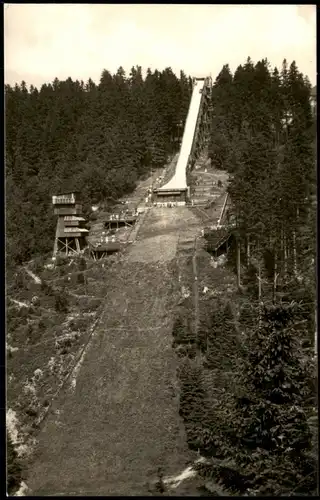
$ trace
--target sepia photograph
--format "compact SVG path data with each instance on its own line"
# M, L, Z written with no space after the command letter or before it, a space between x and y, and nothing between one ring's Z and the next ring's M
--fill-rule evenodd
M319 496L317 286L317 126L316 5L221 4L132 4L4 3L4 123L5 265L6 481L2 492L8 496L113 496L278 497Z

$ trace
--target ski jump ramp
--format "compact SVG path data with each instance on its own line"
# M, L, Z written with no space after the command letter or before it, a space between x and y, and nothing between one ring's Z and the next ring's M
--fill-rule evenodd
M197 124L202 101L202 94L207 83L205 79L195 79L193 81L193 90L185 127L182 142L181 148L174 176L172 177L170 181L163 186L156 189L157 195L173 194L174 192L181 191L185 201L185 194L188 188L186 175L189 162L192 154L193 148L196 138Z

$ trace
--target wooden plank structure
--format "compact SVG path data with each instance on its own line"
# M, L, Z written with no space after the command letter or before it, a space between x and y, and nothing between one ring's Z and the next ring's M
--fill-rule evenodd
M120 214L110 214L108 218L105 221L105 227L107 230L111 230L118 229L121 227L128 227L132 228L136 222L138 218L138 214L136 213L121 212Z
M234 234L225 228L223 228L218 230L208 233L205 237L207 241L206 245L206 250L210 253L217 257L223 253L227 253L234 239Z
M225 199L222 207L216 230L213 230L204 235L207 241L206 248L209 253L213 253L216 258L223 253L227 253L230 247L235 240L234 230L235 224L235 217L232 211L232 206L230 194L226 193Z
M111 240L110 242L104 243L99 243L99 244L95 246L91 244L89 246L91 258L92 257L94 261L102 259L108 255L115 253L121 250L121 246L120 242L115 240Z
M204 149L208 144L210 133L212 109L211 99L212 89L212 80L210 76L203 78L193 78L194 82L199 81L203 81L203 87L200 92L201 98L195 119L195 124L192 138L188 136L188 145L190 145L190 151L188 156L185 161L185 171L187 179L187 184L189 184L188 179L188 174L194 167L196 161ZM182 187L169 185L172 180L160 187L153 189L152 200L154 204L165 205L169 205L174 202L177 205L185 205L190 198L190 186ZM183 142L184 143L187 125L184 131ZM190 108L187 119L187 123L189 119ZM168 190L164 187L168 184ZM180 149L180 153L179 160L182 153Z
M153 195L152 200L155 204L157 202L161 204L170 204L174 203L178 205L181 204L185 204L187 200L188 196L188 189L179 189L171 190L173 189L165 190L161 190L153 189Z
M222 225L224 222L226 218L227 211L230 206L230 196L228 192L227 192L225 197L224 204L223 204L219 219L218 220L218 225Z
M59 253L63 253L67 256L70 254L79 254L86 245L85 237L89 231L83 227L85 220L82 216L82 206L79 200L79 192L70 192L68 193L63 193L58 195L52 196L52 203L54 207L54 214L58 216L53 253L53 258Z
M197 122L196 131L194 136L192 148L191 153L190 164L189 168L193 169L196 161L199 157L201 153L208 144L210 136L210 130L211 126L212 114L213 109L211 100L212 92L212 81L211 77L206 77L208 78L204 78L205 82L205 85L202 92L203 96L200 108Z

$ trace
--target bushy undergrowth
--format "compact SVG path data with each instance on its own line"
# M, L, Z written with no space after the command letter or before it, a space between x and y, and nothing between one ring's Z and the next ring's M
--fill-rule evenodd
M37 271L37 275L41 280L41 285L37 284L36 296L34 292L34 280L28 277L23 269L17 274L8 293L8 304L6 322L8 388L8 406L16 411L19 421L19 427L26 429L24 434L27 440L38 428L38 420L42 418L61 381L65 378L73 364L73 360L82 344L86 339L99 308L105 284L99 265L77 259L60 259L55 267L32 267L33 272ZM10 440L8 450L8 491L14 492L20 485L21 472L25 466L24 459L18 460ZM90 294L97 292L98 297L86 295L86 283L70 282L64 287L59 278L59 268L66 277L70 272L74 275L88 271L91 282ZM19 300L25 305L14 302L18 293Z
M67 313L68 311L68 296L65 289L61 288L55 292L55 308L58 313Z

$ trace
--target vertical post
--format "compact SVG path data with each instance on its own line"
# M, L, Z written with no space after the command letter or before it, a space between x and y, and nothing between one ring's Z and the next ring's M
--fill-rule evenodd
M193 276L194 280L193 284L194 292L194 323L195 335L197 347L198 347L198 333L199 311L199 297L197 270L196 254L197 252L197 236L195 239L194 251L193 260L192 258L193 268Z
M296 232L294 228L293 233L293 268L294 276L297 276L297 258L296 241Z
M273 289L273 303L275 303L276 297L276 285L278 276L277 271L277 253L275 250L274 261L274 272Z
M259 311L259 319L258 321L259 329L261 328L262 318L262 288L261 269L261 264L259 259L258 276L258 293Z
M250 264L250 238L248 234L246 243L247 247L247 266L251 265Z
M237 259L236 257L237 265L237 286L239 290L241 286L240 280L241 281L240 277L241 267L241 252L240 237L238 236L236 240L236 253Z
M53 253L53 257L55 257L58 251L58 222L57 222L55 238L54 245Z
M80 253L80 246L79 239L77 238L75 238L76 248L78 253Z
M66 256L68 256L68 238L66 238Z
M258 272L258 295L259 305L261 302L262 293L261 280L261 265L259 261Z
M280 240L280 272L283 276L284 260L284 234L283 223L281 227Z
M317 356L317 308L315 305L315 333L314 348L314 352L316 358Z
M287 272L288 259L287 246L287 238L285 234L284 235L284 277L286 280Z
M53 257L57 256L56 255L58 250L58 240L56 236L55 238L54 244Z

